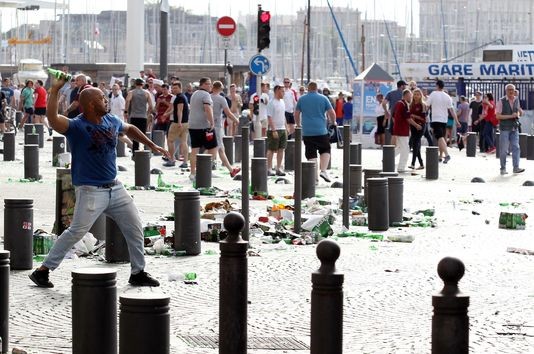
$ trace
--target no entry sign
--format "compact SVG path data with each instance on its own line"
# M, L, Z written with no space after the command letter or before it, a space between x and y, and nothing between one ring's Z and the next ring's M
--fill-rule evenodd
M216 24L216 28L218 33L222 36L226 37L230 36L235 32L236 28L236 23L232 18L228 16L224 16L224 17L219 18Z

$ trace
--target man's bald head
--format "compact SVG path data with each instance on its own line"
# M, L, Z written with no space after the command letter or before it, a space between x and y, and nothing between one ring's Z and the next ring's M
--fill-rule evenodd
M84 112L90 111L89 110L89 105L98 101L98 100L102 100L103 94L101 90L97 88L92 87L88 87L88 88L83 89L80 94L79 101L80 105L81 105Z

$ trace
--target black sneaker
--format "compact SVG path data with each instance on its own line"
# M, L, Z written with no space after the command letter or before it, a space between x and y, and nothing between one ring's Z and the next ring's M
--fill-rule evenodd
M286 173L280 170L276 170L276 176L286 176Z
M52 284L49 280L49 270L45 270L39 271L41 270L36 270L28 276L38 287L49 288L50 288L54 287L53 282Z
M156 279L152 278L150 274L144 271L142 271L136 274L131 274L130 278L129 279L129 283L133 286L147 286L156 287L160 286L160 284Z

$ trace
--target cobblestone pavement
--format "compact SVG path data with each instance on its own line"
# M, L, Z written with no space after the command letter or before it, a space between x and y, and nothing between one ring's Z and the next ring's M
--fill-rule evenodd
M405 175L404 206L412 210L435 206L439 227L409 229L415 237L414 243L390 243L340 237L341 255L336 267L345 274L344 293L344 353L429 353L432 309L430 297L441 289L442 283L436 272L437 263L444 256L457 256L465 262L466 272L459 289L471 296L470 315L470 344L472 353L534 353L534 257L505 252L508 246L534 249L532 218L534 190L520 185L527 179L534 180L534 162L522 159L521 163L527 170L522 176L500 176L498 161L493 155L469 158L455 150L448 165L440 165L440 180L428 182L420 175ZM161 292L171 297L171 353L217 353L216 349L189 346L180 336L218 336L218 256L205 254L205 250L218 250L218 244L203 243L201 256L175 258L147 256L147 269L162 282L161 288L139 289L128 286L129 264L111 265L92 259L65 260L59 269L51 274L55 289L35 288L28 278L29 271L11 271L10 328L10 344L32 353L71 353L71 270L81 267L94 266L111 267L117 270L118 294L133 292ZM249 257L249 285L248 334L251 339L260 337L293 338L309 344L311 273L319 267L314 246L289 246L287 250L272 250L265 246L260 248L259 257ZM13 181L23 177L22 145L17 153L17 162L0 162L0 198L34 198L34 226L50 232L54 219L55 169L51 167L51 143L47 142L40 155L42 183L22 183ZM173 195L167 192L132 191L144 222L152 222L173 210ZM531 216L524 231L498 230L499 202L522 202L521 209ZM162 168L165 182L190 186L186 173L178 173L178 168L163 168L159 157L152 157L152 167ZM240 188L240 182L231 180L226 171L218 170L212 183L223 189ZM168 273L192 272L199 274L197 286L168 280ZM363 150L363 168L380 168L381 151ZM133 162L128 158L120 158L118 162L129 170L118 177L129 186L133 184ZM332 189L321 180L316 193L334 199L341 197L342 189ZM279 185L269 181L270 193L276 195L291 195L293 185ZM341 150L334 150L332 175L341 177ZM251 348L249 353L304 353L308 350L285 350L273 351ZM251 201L251 207L262 211L270 202ZM487 183L469 183L474 176L483 177ZM474 199L483 199L481 204L469 203ZM203 197L201 203L215 199ZM166 222L168 228L173 228L173 223Z

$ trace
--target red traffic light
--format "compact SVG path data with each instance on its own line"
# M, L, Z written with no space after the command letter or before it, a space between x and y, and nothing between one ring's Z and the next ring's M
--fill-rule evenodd
M270 20L271 16L269 11L261 11L260 17L260 21L263 23L268 23Z

